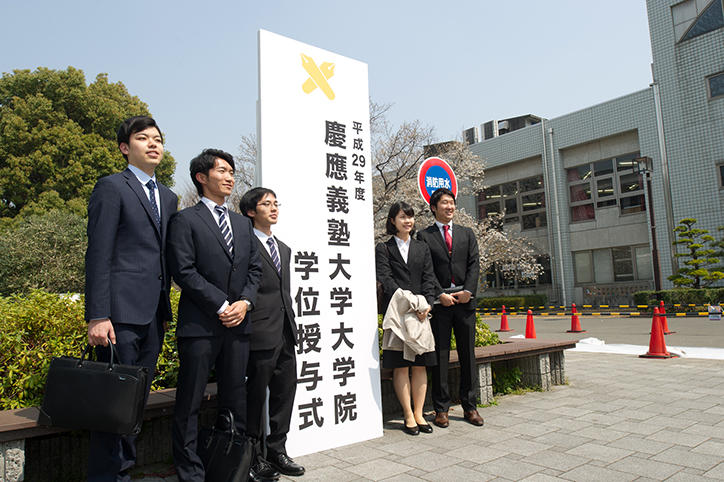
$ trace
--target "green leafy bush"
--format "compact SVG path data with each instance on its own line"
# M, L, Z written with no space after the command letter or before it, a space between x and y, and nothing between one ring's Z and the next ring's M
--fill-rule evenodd
M65 355L79 356L87 341L87 330L84 318L84 306L82 297L77 300L39 290L35 290L26 295L16 295L8 297L0 297L0 409L10 409L41 405L47 371L52 357ZM167 329L152 389L175 387L178 375L178 358L176 348L174 320ZM171 298L174 314L179 298L179 292L172 290Z
M501 343L498 334L491 330L489 326L483 321L480 315L476 313L476 321L475 344L476 347L481 346L495 345ZM382 353L382 342L383 332L382 325L383 315L378 315L378 335L380 351L380 356ZM456 342L454 332L451 336L451 349L456 349Z
M543 294L528 294L524 295L503 297L496 297L478 298L478 309L499 309L504 305L508 309L512 309L520 307L532 307L545 306L547 302L547 296Z
M0 295L29 292L35 289L43 289L50 292L60 293L67 292L82 292L84 288L84 256L87 246L86 221L81 215L64 210L55 209L47 212L16 218L14 222L5 225L0 232Z
M523 387L522 379L523 371L518 367L514 367L511 369L505 370L494 365L492 372L493 386L493 394L509 394Z
M525 296L508 296L506 297L498 297L478 298L478 309L499 309L503 306L509 308L525 306Z
M703 306L709 304L716 304L724 302L724 288L688 289L679 289L655 291L642 291L634 293L634 302L638 305L646 305L653 306L659 304L659 299L663 300L667 307L676 304L682 304L681 311L686 311L686 308L691 304L698 306Z

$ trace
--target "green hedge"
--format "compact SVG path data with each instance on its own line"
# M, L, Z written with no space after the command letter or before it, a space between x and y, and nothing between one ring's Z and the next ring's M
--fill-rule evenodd
M547 302L547 298L546 295L540 294L529 294L525 295L502 297L494 297L478 298L478 309L499 309L504 305L507 309L511 309L519 307L532 307L545 306Z
M475 345L476 347L481 346L495 345L501 343L498 334L491 330L489 326L482 321L481 315L476 313L476 322ZM382 325L383 315L378 315L378 328L379 348L380 356L382 353L382 340L383 334ZM451 337L451 349L456 349L456 342L454 334Z
M37 290L25 295L16 295L8 297L0 297L0 409L11 409L41 405L47 371L52 357L64 355L79 356L87 341L87 330L85 321L83 300L75 301L66 297ZM168 328L153 385L154 389L166 388L175 386L178 373L178 358L176 352L175 319ZM171 298L175 313L180 293L173 291Z
M24 295L0 297L0 410L13 409L41 405L46 376L51 359L55 356L70 355L79 356L87 341L87 326L84 319L84 302L82 296L78 300L40 290L36 290ZM174 319L167 328L162 351L159 357L153 389L171 388L176 386L178 375L178 360L175 335L176 315L180 292L172 290L171 297ZM475 346L483 346L501 343L497 335L477 314ZM453 336L452 345L454 350L455 341ZM378 319L380 327L382 317Z
M659 299L664 301L665 305L669 306L675 304L687 305L692 304L699 306L710 304L716 304L724 302L724 288L708 288L704 289L678 289L655 291L642 291L634 293L634 302L638 305L659 305Z

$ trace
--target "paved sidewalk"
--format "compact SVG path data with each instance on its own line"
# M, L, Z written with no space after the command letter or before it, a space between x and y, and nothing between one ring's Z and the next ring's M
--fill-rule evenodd
M459 405L451 411L451 426L446 429L435 428L433 434L410 437L400 430L400 420L387 421L383 438L297 458L307 469L305 477L285 479L339 481L355 480L428 481L543 480L619 481L632 480L724 480L724 361L696 359L651 360L625 355L566 352L566 373L570 385L555 387L552 391L500 397L497 405L480 409L486 423L484 428L473 427L462 420ZM146 481L177 480L173 475L164 479L146 477Z

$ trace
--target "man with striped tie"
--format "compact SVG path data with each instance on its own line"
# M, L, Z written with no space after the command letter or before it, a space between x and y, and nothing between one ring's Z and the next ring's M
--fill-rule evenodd
M256 480L273 479L276 474L268 468L267 461L283 475L300 476L306 470L287 455L285 445L289 429L297 383L295 351L296 339L296 327L290 290L290 248L272 234L272 227L277 224L280 206L275 193L271 189L256 187L245 193L240 202L240 211L253 221L254 229L262 259L263 276L258 291L256 309L248 316L252 327L247 387L247 431L249 436L255 438L258 456L252 468L252 475ZM270 431L262 448L262 413L269 388L269 423Z
M248 360L250 324L246 319L247 312L253 309L262 272L261 261L251 222L246 218L227 209L226 200L234 187L234 160L230 153L214 149L206 149L190 163L191 178L201 198L199 203L177 213L169 223L168 246L169 270L182 291L178 311L177 340L180 364L172 436L174 460L179 481L204 481L204 467L196 452L198 412L210 371L214 366L218 387L218 405L220 409L231 409L237 430L242 433L246 431L246 395L244 382Z

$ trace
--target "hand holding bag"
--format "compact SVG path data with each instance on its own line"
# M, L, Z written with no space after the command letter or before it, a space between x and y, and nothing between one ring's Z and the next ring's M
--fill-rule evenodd
M80 429L121 434L139 434L142 423L148 373L148 368L113 363L115 355L113 344L109 342L111 353L109 362L99 362L86 359L92 348L89 344L82 353L80 359L66 356L53 358L48 373L45 389L44 398L39 417L39 424L74 429Z
M202 461L205 469L205 482L238 482L247 481L251 464L253 451L251 441L244 435L240 434L236 431L233 414L229 409L220 409L215 425L210 428L205 428L200 431L198 440L197 453Z

